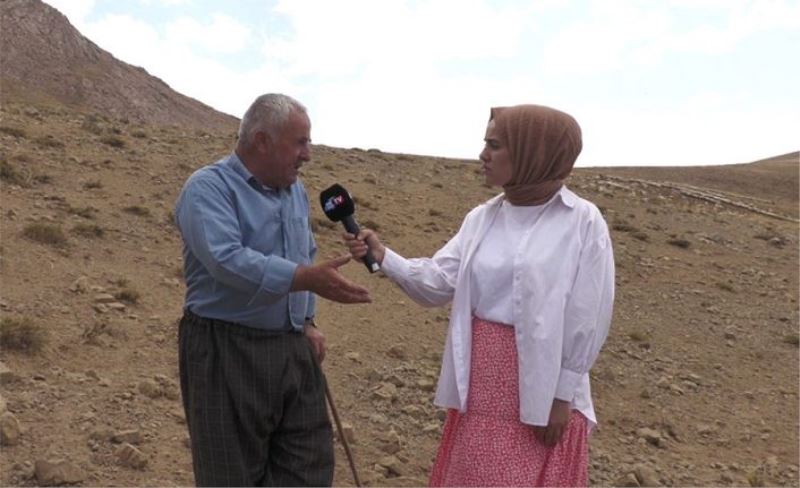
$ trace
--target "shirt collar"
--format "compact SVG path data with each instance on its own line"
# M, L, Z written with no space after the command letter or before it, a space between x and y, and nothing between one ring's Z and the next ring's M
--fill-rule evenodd
M261 184L258 180L247 168L235 152L230 155L229 161L231 168L241 177L251 185L264 190L278 193L277 190L268 186Z
M554 196L547 202L542 205L548 205L555 200L558 200L569 208L574 208L578 197L564 185L563 185ZM490 204L501 204L505 198L505 194L502 193L486 202Z

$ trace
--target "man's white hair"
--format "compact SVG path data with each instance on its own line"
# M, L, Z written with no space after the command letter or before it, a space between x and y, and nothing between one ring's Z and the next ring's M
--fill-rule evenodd
M249 107L241 121L238 133L239 142L247 146L252 145L256 133L260 131L266 132L273 140L277 139L281 130L284 126L292 112L297 111L306 114L308 109L293 98L283 94L270 93L259 96Z

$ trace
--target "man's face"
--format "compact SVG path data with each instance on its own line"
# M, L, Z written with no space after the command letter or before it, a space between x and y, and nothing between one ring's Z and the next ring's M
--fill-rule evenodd
M483 164L482 168L485 178L486 184L492 186L503 186L511 180L513 168L512 167L511 158L508 147L502 144L497 136L494 119L487 126L485 141L485 145L479 157Z
M285 188L296 182L299 174L299 169L303 163L310 160L311 154L310 122L306 114L298 111L293 111L276 139L265 133L259 133L258 137L262 142L262 147L264 151L262 183L274 188Z

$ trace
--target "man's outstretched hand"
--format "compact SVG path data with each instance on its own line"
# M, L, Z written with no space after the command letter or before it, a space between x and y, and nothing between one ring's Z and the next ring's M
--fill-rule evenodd
M368 290L348 280L339 272L338 268L350 261L351 256L341 256L313 266L297 266L293 282L290 291L300 291L305 290L310 291L326 299L341 303L367 303L372 302Z

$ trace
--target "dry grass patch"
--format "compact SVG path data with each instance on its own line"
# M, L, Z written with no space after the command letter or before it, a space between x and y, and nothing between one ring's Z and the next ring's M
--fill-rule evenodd
M67 238L62 229L56 225L37 222L26 226L23 230L23 235L29 239L44 244L61 248L66 247L67 243Z
M34 353L40 351L46 342L47 338L45 329L26 318L17 319L11 318L3 318L0 322L0 348L7 350L30 353Z
M140 296L141 296L139 292L131 288L126 288L121 290L114 294L114 297L119 300L130 304L134 304L138 303Z
M107 135L100 138L100 142L101 142L112 147L119 148L125 148L126 144L125 140L117 136L113 135Z
M13 165L4 159L0 161L0 180L1 180L9 184L14 184L22 186L25 184L25 179L21 172Z
M152 214L149 209L145 207L137 205L134 205L123 208L123 211L130 214L139 216L144 217L148 217Z
M5 126L0 126L0 133L12 136L18 138L25 138L27 135L24 129L15 127Z
M97 238L101 238L104 236L105 232L103 228L95 224L77 224L72 230L72 232L82 237L93 239Z

